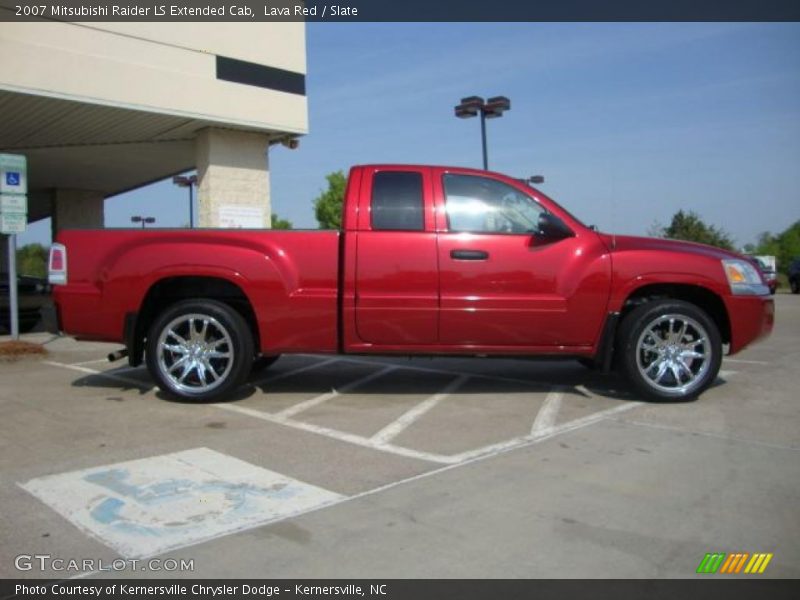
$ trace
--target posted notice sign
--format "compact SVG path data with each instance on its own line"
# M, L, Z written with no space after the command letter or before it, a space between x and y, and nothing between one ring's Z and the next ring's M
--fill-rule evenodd
M27 215L23 213L21 214L10 214L2 213L0 216L0 233L7 234L17 234L26 232L27 219Z

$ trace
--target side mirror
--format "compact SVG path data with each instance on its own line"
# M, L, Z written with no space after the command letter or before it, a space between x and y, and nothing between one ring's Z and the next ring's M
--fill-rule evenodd
M567 227L561 219L550 213L542 212L539 217L538 222L538 231L534 236L546 242L556 242L574 235L572 231Z

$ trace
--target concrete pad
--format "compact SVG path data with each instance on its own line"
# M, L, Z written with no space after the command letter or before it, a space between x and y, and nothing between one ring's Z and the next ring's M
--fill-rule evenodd
M797 577L800 488L797 405L800 297L785 295L777 298L778 325L772 338L724 362L725 379L694 403L634 403L617 381L569 362L513 360L423 359L344 357L332 367L348 374L334 385L344 392L293 416L365 434L396 422L413 401L462 373L489 376L479 384L433 403L391 441L419 451L442 438L467 457L488 440L500 442L487 458L443 468L421 456L400 455L311 431L230 410L239 406L272 413L331 392L312 380L313 369L292 375L291 371L331 359L326 356L283 357L270 371L254 377L236 398L220 405L172 402L151 389L144 370L130 372L100 360L117 345L83 344L61 338L47 344L54 350L48 360L64 363L91 361L86 371L64 369L33 360L0 366L0 558L0 575L8 577L60 577L63 572L15 572L12 559L21 552L113 560L119 553L80 530L18 486L19 482L203 447L349 498L332 506L168 552L170 557L195 559L196 570L182 575L198 577L425 577L691 577L706 552L771 552L775 555L762 577ZM527 436L554 390L562 397L546 419L558 434L547 439L517 438L511 451L506 443L512 436ZM396 371L346 392L347 384L377 372L387 365L396 365ZM411 366L419 388L394 376ZM122 573L155 578L164 573ZM106 368L114 379L92 373Z
M800 543L790 532L800 529L797 510L800 469L796 451L761 447L606 421L538 444L456 468L449 468L316 512L177 552L175 558L192 558L209 578L258 572L265 577L368 577L375 578L430 577L619 578L661 577L692 578L706 551L766 551L776 554L763 577L800 577ZM216 560L219 555L237 557L236 562Z

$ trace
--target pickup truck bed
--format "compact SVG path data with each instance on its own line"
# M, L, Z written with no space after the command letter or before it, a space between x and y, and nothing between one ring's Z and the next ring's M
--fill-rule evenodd
M126 341L125 327L132 317L154 314L178 298L209 297L234 300L245 290L252 311L250 315L265 353L296 351L335 352L337 348L337 309L340 232L332 231L159 230L105 229L101 230L70 230L60 233L59 242L69 249L69 296L62 287L57 297L61 327L79 339L118 342Z

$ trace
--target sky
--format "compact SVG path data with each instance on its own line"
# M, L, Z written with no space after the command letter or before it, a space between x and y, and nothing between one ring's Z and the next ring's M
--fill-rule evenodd
M800 23L567 23L413 23L353 24L311 23L306 27L309 131L295 151L278 146L270 150L272 210L298 227L316 228L312 201L324 188L327 173L363 163L414 163L481 167L480 120L455 118L453 108L462 97L503 95L511 98L511 109L502 118L487 121L490 169L514 176L544 175L540 189L585 222L610 232L644 235L656 224L666 225L678 209L696 211L707 222L727 230L740 246L754 241L761 231L779 232L800 218ZM106 226L129 226L132 214L155 215L159 226L181 226L188 222L187 192L166 181L106 200ZM49 222L40 222L19 238L19 245L33 241L49 242Z

